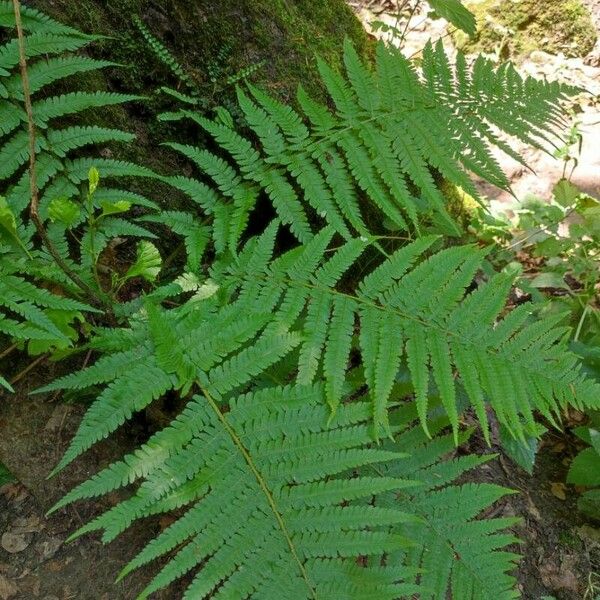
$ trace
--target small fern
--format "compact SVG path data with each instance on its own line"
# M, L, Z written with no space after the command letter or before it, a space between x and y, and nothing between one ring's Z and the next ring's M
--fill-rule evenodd
M138 16L134 16L132 20L142 35L146 43L158 59L171 71L178 81L182 83L191 91L196 91L196 84L188 75L184 68L173 55L164 45L161 41L156 38Z
M231 44L223 44L214 58L209 60L206 73L212 89L205 88L201 83L194 80L178 60L158 38L154 36L145 24L138 16L134 16L134 23L139 30L148 46L161 63L172 73L178 84L186 89L187 93L165 86L161 87L161 91L183 104L209 109L210 103L207 98L226 87L233 86L237 83L248 78L263 66L264 60L233 71L227 63L231 49Z

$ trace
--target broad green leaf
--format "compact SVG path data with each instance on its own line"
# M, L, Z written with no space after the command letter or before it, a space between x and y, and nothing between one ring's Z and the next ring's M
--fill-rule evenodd
M435 13L466 33L470 36L474 36L477 28L476 20L473 14L462 4L460 0L428 0L430 6L434 9Z
M578 508L581 512L594 519L600 520L600 489L594 489L586 492L581 496L578 502Z
M48 215L51 221L54 222L58 221L64 224L68 228L70 227L79 220L81 213L81 208L76 202L65 197L61 198L56 198L51 201L48 208Z
M553 190L553 196L557 203L564 207L568 207L574 204L581 192L578 188L566 179L561 179L555 186Z
M139 242L137 249L137 257L135 263L130 267L125 276L126 279L140 276L151 282L155 281L161 269L162 261L159 251L151 242L144 240Z
M593 447L585 449L576 456L571 465L567 478L567 482L572 484L586 486L600 486L600 455Z
M132 207L132 203L126 200L122 200L114 202L104 200L99 202L102 209L102 216L104 216L126 212Z
M563 277L559 273L547 272L543 272L534 278L530 283L532 287L540 289L550 288L563 289L568 289Z

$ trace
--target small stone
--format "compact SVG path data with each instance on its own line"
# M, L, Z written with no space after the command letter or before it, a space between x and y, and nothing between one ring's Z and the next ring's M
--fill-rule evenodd
M9 600L17 595L18 589L15 583L0 575L0 600Z
M5 532L2 536L0 543L3 549L12 554L21 552L29 546L30 540L30 536L20 533Z

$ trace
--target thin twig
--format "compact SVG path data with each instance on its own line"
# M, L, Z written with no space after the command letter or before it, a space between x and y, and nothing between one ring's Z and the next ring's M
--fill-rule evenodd
M110 304L105 300L99 297L97 293L74 272L60 254L50 239L39 215L39 193L36 175L36 134L28 75L24 35L20 7L20 0L13 0L14 13L18 39L19 55L19 62L22 82L24 101L28 124L29 142L29 172L31 199L30 208L30 216L44 245L61 270L83 291L94 306L106 308L110 311Z
M16 343L10 346L0 353L0 359L2 359L9 355L11 353L17 348L17 344Z
M49 355L47 354L43 354L36 359L25 368L10 381L11 385L15 384L19 381L28 373L40 363L47 359Z

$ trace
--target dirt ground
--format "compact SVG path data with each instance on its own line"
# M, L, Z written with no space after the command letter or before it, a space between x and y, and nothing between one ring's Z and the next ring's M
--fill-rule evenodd
M128 559L162 528L170 523L159 520L145 523L105 547L97 536L87 536L69 543L64 542L76 529L110 506L118 498L112 497L65 508L46 519L45 513L64 493L137 444L149 434L145 423L139 421L124 434L115 436L96 447L54 479L46 480L47 476L62 454L75 431L85 409L82 404L66 404L61 398L29 396L29 392L56 375L53 365L45 364L11 395L0 393L0 460L19 481L0 487L0 600L129 600L135 598L156 568L136 573L118 584L114 583L117 575ZM170 592L153 595L158 600L166 600L174 597L176 586ZM16 372L23 367L22 363L13 365Z

